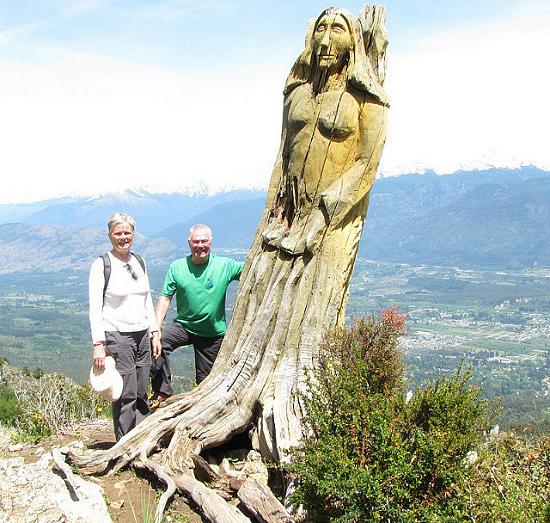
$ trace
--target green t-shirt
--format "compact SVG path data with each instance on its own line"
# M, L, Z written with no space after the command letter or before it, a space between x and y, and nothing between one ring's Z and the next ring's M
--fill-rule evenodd
M214 337L224 335L227 329L225 315L225 303L227 287L231 281L239 279L244 263L227 258L210 254L207 264L197 265L193 264L190 255L185 258L175 260L170 266L166 275L162 291L162 295L170 297L176 294L177 314L175 321L180 322L189 333L204 337Z

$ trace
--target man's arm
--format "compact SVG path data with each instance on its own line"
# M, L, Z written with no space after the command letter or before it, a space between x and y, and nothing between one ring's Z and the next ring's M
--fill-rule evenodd
M158 326L160 334L162 331L162 327L168 311L171 301L171 296L160 295L158 299L155 312Z
M238 262L234 260L231 260L231 274L230 281L239 280L244 266L244 262Z

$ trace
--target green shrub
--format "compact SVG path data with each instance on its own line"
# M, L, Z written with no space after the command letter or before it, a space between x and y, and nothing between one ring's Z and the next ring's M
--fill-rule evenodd
M6 385L0 383L0 424L11 427L15 425L16 420L20 416L22 412L14 392Z
M38 367L33 371L32 376L36 379L38 379L45 375L44 374L43 370L40 368Z
M469 386L470 371L458 370L451 378L437 381L418 391L410 402L403 393L403 366L397 346L399 337L404 333L404 318L393 309L382 311L381 317L357 321L350 331L339 330L326 338L319 368L310 376L308 396L304 398L307 414L305 421L307 434L301 447L294 452L290 472L297 477L297 488L293 501L302 504L314 522L343 522L388 521L394 522L437 521L445 514L456 483L461 481L469 471L464 457L479 444L491 420L489 405L481 399L479 388Z
M17 419L16 426L17 431L14 437L14 441L19 442L37 443L42 440L52 435L52 429L46 418L37 410L31 410L29 409Z

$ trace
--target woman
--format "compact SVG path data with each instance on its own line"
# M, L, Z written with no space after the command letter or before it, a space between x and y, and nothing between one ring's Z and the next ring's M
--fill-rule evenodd
M108 222L108 236L113 246L106 259L99 257L92 265L89 277L89 313L93 345L93 365L98 369L104 369L106 355L112 356L116 363L116 368L123 379L123 390L120 398L112 403L112 408L115 436L118 440L137 425L149 412L147 397L149 370L151 363L151 349L154 357L158 357L161 349L158 329L153 307L148 276L142 259L132 254L130 250L134 239L135 229L135 220L126 213L119 212L112 215Z

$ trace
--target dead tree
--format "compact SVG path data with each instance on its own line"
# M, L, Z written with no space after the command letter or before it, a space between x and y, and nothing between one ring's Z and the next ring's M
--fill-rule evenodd
M266 460L284 464L290 448L298 444L302 435L303 406L300 398L305 389L306 370L315 366L319 353L319 342L326 331L343 322L349 284L372 188L385 140L388 103L383 90L386 45L385 12L381 6L366 6L358 19L343 9L328 9L309 25L305 48L292 68L285 85L281 144L268 192L266 206L242 274L232 320L212 372L195 390L176 396L109 449L70 457L78 467L104 467L112 472L133 463L145 467L176 488L181 488L208 512L219 500L208 499L193 477L194 458L204 450L221 445L235 435L248 431L252 445Z

